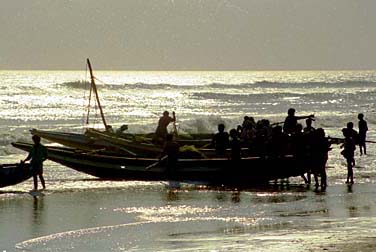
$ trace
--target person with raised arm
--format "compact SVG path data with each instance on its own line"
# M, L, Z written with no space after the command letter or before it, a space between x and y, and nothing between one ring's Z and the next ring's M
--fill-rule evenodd
M286 134L291 134L296 131L295 130L297 123L298 120L312 118L310 119L314 118L314 114L313 114L306 116L296 116L295 114L295 110L294 108L290 108L288 111L288 115L285 119L283 127L283 132Z
M164 111L163 114L164 115L160 117L157 128L153 137L153 142L164 142L168 133L167 128L167 127L171 122L175 122L176 120L175 112L172 113L173 116L171 118L168 111Z

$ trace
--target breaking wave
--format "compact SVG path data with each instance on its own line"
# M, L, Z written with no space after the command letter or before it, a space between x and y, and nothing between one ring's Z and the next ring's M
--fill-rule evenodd
M139 82L137 83L111 84L97 84L98 89L107 89L111 90L122 89L145 89L149 90L168 89L195 89L204 87L212 89L229 89L233 88L240 89L267 88L276 88L280 89L297 88L366 88L376 88L376 82L370 81L349 81L327 82L279 82L261 81L251 83L239 83L241 84L222 83L200 84L200 83L193 85L187 85L164 83L155 84ZM65 82L57 85L63 87L79 89L88 89L90 84L89 82L85 81L75 81L71 82Z

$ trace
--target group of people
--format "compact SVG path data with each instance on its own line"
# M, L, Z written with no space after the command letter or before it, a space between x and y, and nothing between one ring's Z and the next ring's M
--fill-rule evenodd
M354 182L353 167L355 167L355 163L354 154L356 149L356 145L360 145L359 146L360 155L367 155L366 140L366 136L368 129L367 123L364 119L364 115L361 113L357 115L359 120L358 125L358 132L354 129L354 125L351 121L347 123L347 127L342 129L342 132L345 139L341 146L342 150L341 153L346 160L347 164L347 170L348 170L346 183L351 184L355 183Z
M237 129L231 129L229 135L225 130L225 125L221 124L218 125L218 132L213 136L212 146L216 149L217 155L221 156L225 155L227 147L231 149L231 158L241 158L241 146L245 147L253 155L271 158L278 158L289 154L294 155L297 161L302 167L308 169L308 173L301 175L304 180L307 184L311 184L311 175L313 175L315 180L315 185L324 188L327 186L326 164L328 159L328 153L331 149L331 143L342 143L341 148L343 148L342 154L347 162L348 173L346 183L353 183L353 168L355 164L354 156L355 146L359 144L360 154L362 155L367 153L366 144L366 135L368 128L363 114L358 114L359 124L359 132L355 131L353 123L349 122L343 130L344 139L327 138L323 128L316 129L311 125L314 120L314 115L300 116L295 116L295 109L290 108L282 126L279 125L282 123L270 124L269 120L263 119L257 122L251 117L245 116L243 124L238 126ZM305 119L306 126L303 128L302 124L297 122L302 119Z

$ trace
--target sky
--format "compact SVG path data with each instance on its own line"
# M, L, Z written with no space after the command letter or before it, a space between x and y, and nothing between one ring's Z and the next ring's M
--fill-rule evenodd
M97 70L372 70L376 69L376 0L167 0L0 0L0 70L84 70L86 58L90 58Z

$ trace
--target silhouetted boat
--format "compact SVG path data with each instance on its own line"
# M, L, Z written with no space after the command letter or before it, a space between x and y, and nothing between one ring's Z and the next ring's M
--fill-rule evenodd
M85 134L41 130L31 129L30 132L33 135L37 135L51 142L58 143L67 147L90 151L103 149L107 151L133 157L156 157L162 152L162 146L153 144L151 142L147 143L149 138L144 138L145 134L127 134L127 138L116 136L115 134L97 130L95 129L87 129ZM207 139L185 139L176 141L182 146L187 145L204 145L211 142ZM207 148L202 149L198 147L198 149L203 155L210 156L215 155L215 150ZM146 141L139 141L134 139L146 139Z
M28 179L32 176L30 169L30 164L26 163L18 163L14 164L4 164L0 166L0 187L4 187L17 184L22 182Z
M202 181L206 183L217 184L233 184L250 185L262 183L266 183L271 180L296 176L300 175L303 171L292 156L287 156L276 159L271 159L255 157L244 158L237 162L224 158L188 159L179 159L176 169L172 173L168 174L165 170L165 163L152 158L135 158L116 156L90 152L61 147L53 147L47 146L48 152L48 159L78 171L104 179L121 180L131 180L154 181L167 180L190 181ZM11 144L15 147L27 151L32 147L32 144L17 142Z

